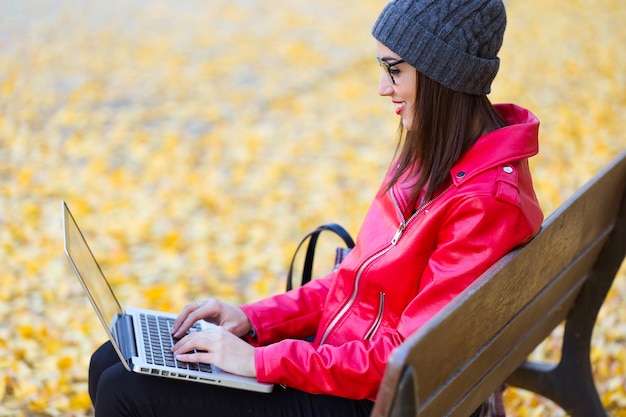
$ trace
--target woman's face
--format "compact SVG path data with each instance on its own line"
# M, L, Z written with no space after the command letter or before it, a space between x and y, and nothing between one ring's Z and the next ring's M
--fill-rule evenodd
M395 106L395 111L401 118L404 129L411 130L413 125L413 119L415 112L417 84L417 72L415 68L406 62L396 63L402 58L378 41L377 46L378 57L381 62L382 72L380 79L378 91L379 95L390 97ZM389 65L385 67L385 63Z

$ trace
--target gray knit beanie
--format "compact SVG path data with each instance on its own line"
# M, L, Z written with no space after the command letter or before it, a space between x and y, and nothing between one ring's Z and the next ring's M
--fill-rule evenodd
M382 11L373 28L372 33L374 37L419 71L430 78L453 90L478 95L488 94L499 67L498 52L502 44L506 23L505 9L501 0L392 0Z

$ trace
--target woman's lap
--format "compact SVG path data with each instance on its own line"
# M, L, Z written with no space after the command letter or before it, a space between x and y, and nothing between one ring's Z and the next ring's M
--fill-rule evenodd
M183 415L187 417L199 416L226 417L249 416L296 417L333 416L369 416L374 403L366 400L358 401L332 396L310 394L290 388L284 389L278 386L270 394L239 390L218 386L144 375L127 371L120 362L111 345L107 342L92 357L89 379L89 391L96 408L96 416L112 416L116 415L137 416L174 416Z

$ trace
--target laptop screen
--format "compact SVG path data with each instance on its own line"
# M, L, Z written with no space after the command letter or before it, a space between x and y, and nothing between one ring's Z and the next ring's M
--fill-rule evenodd
M84 238L66 203L63 202L63 212L64 246L66 254L98 314L104 326L111 337L111 330L115 320L118 316L124 314L122 309Z

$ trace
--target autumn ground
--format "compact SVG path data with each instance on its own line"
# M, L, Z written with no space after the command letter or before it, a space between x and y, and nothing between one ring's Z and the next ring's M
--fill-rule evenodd
M393 153L397 120L390 102L375 94L379 75L370 28L385 0L289 1L111 0L103 3L74 0L7 1L0 2L0 416L83 416L91 413L85 386L89 354L106 338L63 255L60 211L62 199L68 202L123 303L177 311L187 302L212 294L240 304L283 290L286 265L297 242L308 230L326 221L342 222L354 235ZM509 19L500 73L493 87L492 101L512 101L534 110L542 121L540 155L532 160L538 194L547 215L626 146L626 8L621 0L508 0ZM603 308L594 336L593 362L601 398L612 416L626 416L626 308L626 276L620 274ZM564 414L543 399L510 389L506 398L510 416L558 416ZM535 351L534 356L554 359L557 334Z

